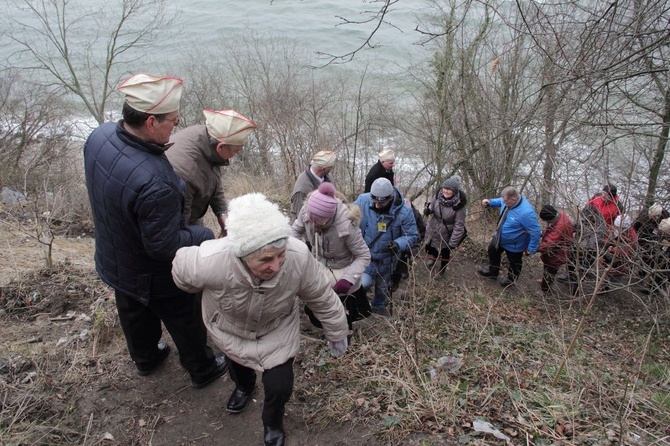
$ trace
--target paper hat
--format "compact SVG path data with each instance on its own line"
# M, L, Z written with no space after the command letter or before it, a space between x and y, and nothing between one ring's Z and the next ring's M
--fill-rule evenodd
M336 157L336 153L333 151L318 151L311 159L312 163L319 167L325 168L329 167L333 167L335 165Z
M206 121L206 127L209 134L214 138L220 142L231 145L244 145L248 136L257 126L253 121L241 114L233 110L224 110L218 111L206 109L203 111Z
M125 102L132 108L138 111L155 115L171 113L179 110L179 105L183 87L183 80L177 78L161 76L154 76L146 74L135 74L120 84L118 88L125 96Z
M378 153L378 159L381 161L388 161L395 160L395 155L393 150L389 149L383 149L382 151Z

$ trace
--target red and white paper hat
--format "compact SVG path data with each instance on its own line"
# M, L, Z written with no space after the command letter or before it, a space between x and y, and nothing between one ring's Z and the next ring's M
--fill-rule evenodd
M224 110L218 111L206 109L203 111L206 121L206 127L209 134L217 140L223 143L231 145L244 145L250 132L258 127L252 120L233 110Z
M179 110L179 105L183 88L183 80L177 78L162 76L156 76L145 74L135 74L120 84L118 88L125 96L126 103L132 108L141 112L152 114L165 114L174 112Z

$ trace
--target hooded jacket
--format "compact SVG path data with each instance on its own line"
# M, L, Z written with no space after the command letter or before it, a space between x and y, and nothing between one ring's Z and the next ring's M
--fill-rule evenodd
M527 251L532 254L538 251L541 233L541 229L534 209L526 197L520 194L520 200L514 207L510 208L502 228L500 246L508 251L517 253ZM502 198L493 198L489 200L490 207L500 207L500 216L506 208Z
M432 215L428 223L426 231L426 244L439 251L447 245L450 249L456 249L465 237L466 233L465 225L467 198L465 193L459 189L460 201L456 206L444 206L439 199L439 195L442 193L440 189L430 202L430 209Z
M393 242L397 243L400 251L409 251L414 244L418 242L419 237L412 209L406 205L401 193L394 186L394 198L387 213L376 212L370 193L360 194L354 203L361 209L362 217L360 226L363 237L370 250L372 261L391 263L397 258L397 254L386 248Z
M113 288L131 296L146 305L150 299L172 296L179 292L171 278L171 263L177 250L186 246L197 245L206 240L214 238L212 231L200 226L184 226L182 215L184 182L177 176L164 153L166 147L146 142L125 131L120 123L103 123L91 133L84 147L84 162L86 181L95 227L95 259L96 269L102 280Z
M283 364L298 353L300 344L300 326L299 299L307 304L322 324L326 339L330 341L339 341L346 338L348 329L345 312L342 303L304 243L290 236L287 241L285 260L279 273L270 280L256 285L253 277L240 258L235 256L228 238L213 240L196 247L185 248L178 251L173 264L172 274L177 285L182 289L191 293L202 291L202 310L203 320L214 343L232 360L247 367L261 371Z
M184 209L185 224L196 224L206 213L209 206L216 216L226 213L227 207L221 179L221 166L227 166L229 162L220 157L211 141L205 125L196 125L184 129L173 135L170 140L173 145L165 152L176 173L186 182Z
M300 239L305 238L312 247L312 254L328 269L347 269L341 278L346 280L353 285L349 292L357 290L360 286L361 276L370 262L371 257L369 249L362 236L359 226L361 218L361 210L354 204L348 206L339 199L335 215L319 232L314 232L314 224L310 221L306 203L302 208L298 217L294 222L291 228L291 236Z

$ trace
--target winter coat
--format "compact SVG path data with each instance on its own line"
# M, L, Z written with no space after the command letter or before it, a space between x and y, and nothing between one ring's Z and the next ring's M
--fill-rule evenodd
M613 229L608 235L606 241L606 251L603 257L606 263L612 263L612 268L609 273L614 276L628 275L631 270L631 265L635 265L635 258L638 245L638 234L632 226L627 229L622 231L618 234Z
M172 296L179 291L172 280L171 263L177 250L186 246L196 245L214 237L212 230L199 226L184 226L182 214L184 182L177 176L164 153L166 147L146 142L125 131L120 123L104 123L90 134L84 148L84 161L86 181L95 227L95 259L96 269L102 280L113 288L131 296L146 305L150 299Z
M649 217L648 209L646 209L641 212L633 223L633 228L637 231L640 246L645 245L654 246L661 240L664 238L660 233L658 226L660 221L669 217L670 217L670 214L667 210L663 209L661 215L656 219Z
M466 195L463 191L459 191L460 197L460 202L455 206L445 206L440 202L439 197L442 193L440 189L430 202L430 211L432 214L427 226L426 233L426 245L431 247L439 251L446 246L453 250L458 247L465 237L466 233L465 225L467 200Z
M614 196L612 201L607 202L603 199L602 192L593 196L591 200L587 204L587 206L593 206L599 211L608 227L612 226L615 219L622 212L622 207L619 201L618 195Z
M575 243L578 248L582 250L591 251L602 253L605 246L608 230L604 219L598 210L592 207L586 207L581 211L579 221L575 229Z
M500 246L508 251L516 253L527 251L531 254L535 253L539 247L541 233L541 229L534 209L525 196L520 195L520 200L514 207L509 209L507 216L502 228ZM493 198L489 200L489 206L494 207L500 207L500 215L502 215L506 207L503 202L502 198Z
M370 251L363 238L359 227L361 216L361 210L355 205L348 206L338 199L338 206L334 217L318 232L314 232L314 224L310 221L306 204L301 210L298 217L294 222L291 228L291 236L300 239L304 236L306 240L312 247L312 253L328 270L339 269L346 269L344 273L340 278L346 280L353 285L349 291L353 292L360 287L361 276L370 262Z
M290 236L287 241L285 260L280 271L274 278L256 285L254 279L240 258L235 256L227 238L209 241L198 247L185 248L178 251L174 261L172 273L175 281L180 288L191 293L202 290L202 310L203 320L213 341L223 353L237 363L259 371L267 370L284 363L298 354L300 343L300 324L299 299L307 304L322 324L326 339L330 341L339 341L346 338L348 331L346 316L342 303L304 243Z
M397 243L400 251L409 251L414 244L418 242L418 233L412 209L406 205L401 193L394 188L395 195L388 213L382 213L375 211L370 192L359 195L355 202L360 208L362 213L361 230L364 239L369 248L373 262L393 263L398 255L387 248L393 242ZM386 229L380 232L380 228Z
M567 262L574 235L574 230L571 218L565 213L560 210L558 214L542 231L539 250L543 264L551 267L558 268Z
M364 193L369 193L371 188L372 183L379 178L386 178L390 181L392 185L395 185L394 173L393 170L386 170L381 163L381 161L377 161L377 163L373 165L366 176L365 183L365 188Z
M196 224L206 213L209 206L217 217L227 212L227 206L221 180L221 166L227 166L229 162L220 157L211 141L205 125L196 125L184 129L173 135L170 140L173 145L165 152L176 173L186 182L184 210L184 217L186 224Z
M307 169L298 176L291 195L290 220L292 223L296 219L305 201L307 195L318 188L321 183L311 171L311 167L307 167ZM324 182L332 182L329 176L327 174L324 178Z

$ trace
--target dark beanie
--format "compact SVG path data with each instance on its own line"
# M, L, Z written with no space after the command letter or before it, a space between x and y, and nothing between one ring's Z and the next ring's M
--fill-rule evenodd
M452 176L444 181L442 185L442 188L447 188L455 192L459 191L460 185L460 178L457 176Z
M548 222L553 220L558 215L558 211L551 205L547 204L542 207L540 212L539 215L541 219Z
M610 184L606 184L603 188L602 190L606 193L613 197L617 195L617 187L614 185Z

